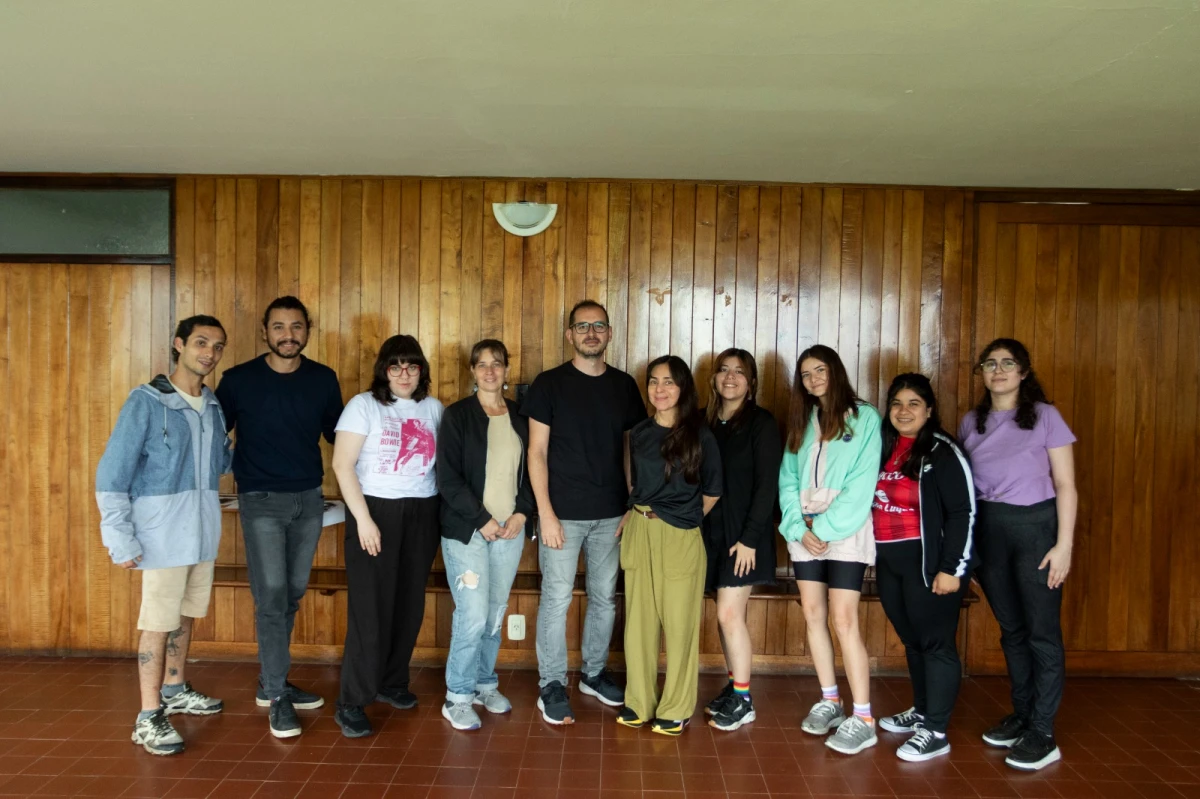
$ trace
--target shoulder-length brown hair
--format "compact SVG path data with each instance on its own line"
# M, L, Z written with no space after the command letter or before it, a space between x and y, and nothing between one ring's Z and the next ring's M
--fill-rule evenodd
M714 361L714 369L710 381L710 395L706 415L706 420L710 427L719 424L719 413L722 403L722 398L718 389L718 380L721 368L727 359L736 358L740 363L748 382L748 393L743 403L736 412L726 423L738 427L747 416L747 412L755 405L758 386L758 376L756 362L752 354L744 349L731 347L721 352Z
M797 453L801 447L813 410L817 410L821 440L828 441L846 434L846 414L858 415L858 405L863 403L851 384L843 362L833 349L824 345L814 345L803 351L797 360L788 413L787 449L792 453ZM808 359L817 360L827 367L827 386L824 404L804 387L801 372L801 364Z
M389 338L382 344L375 362L372 383L369 389L375 400L384 405L392 405L396 398L391 391L388 376L389 367L403 363L419 365L421 371L417 386L411 399L419 403L429 395L431 380L429 365L416 338L410 335L397 335Z

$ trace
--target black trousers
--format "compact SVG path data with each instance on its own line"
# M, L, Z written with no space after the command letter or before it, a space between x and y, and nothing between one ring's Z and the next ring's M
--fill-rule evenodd
M381 548L378 556L367 555L358 540L358 525L349 513L345 525L345 563L348 588L348 615L339 704L364 706L373 702L379 693L406 690L409 684L409 664L424 616L426 582L440 542L439 498L382 499L368 496L365 503L381 534Z
M881 603L888 618L904 645L912 685L914 709L925 717L924 726L935 732L945 733L959 692L962 668L956 645L956 639L962 598L967 588L967 580L962 580L959 593L938 596L925 584L921 541L914 540L877 545L876 576Z
M976 538L981 561L977 574L988 601L1001 629L1001 645L1007 663L1014 712L1026 720L1030 728L1052 737L1055 718L1062 698L1065 676L1065 656L1061 625L1062 589L1048 589L1048 568L1040 571L1038 566L1048 551L1056 544L1058 527L1056 501L1052 499L1030 506L1020 506L982 501L977 503Z

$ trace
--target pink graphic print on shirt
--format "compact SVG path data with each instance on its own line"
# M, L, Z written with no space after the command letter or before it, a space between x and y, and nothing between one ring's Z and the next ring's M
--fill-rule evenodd
M424 476L435 459L436 441L430 420L413 418L403 419L384 416L375 473L411 476Z

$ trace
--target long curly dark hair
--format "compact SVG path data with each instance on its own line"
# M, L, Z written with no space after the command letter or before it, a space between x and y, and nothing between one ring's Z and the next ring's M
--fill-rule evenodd
M665 479L669 481L678 464L682 469L685 481L690 484L698 484L702 455L700 434L703 418L700 412L698 396L692 374L686 362L674 355L665 355L651 361L646 370L647 392L652 372L660 365L667 365L672 381L681 389L676 408L676 417L674 425L662 442L660 453L664 460Z
M983 364L993 352L1002 349L1008 350L1018 365L1019 374L1023 377L1019 388L1017 410L1015 419L1019 429L1030 430L1034 428L1038 419L1036 403L1051 404L1032 369L1030 356L1027 349L1020 341L1009 338L998 338L988 344L982 351L978 360L976 370L981 370ZM991 393L985 388L979 401L975 407L975 428L980 435L986 431L988 414L992 409Z
M885 469L901 436L892 422L890 413L891 405L900 391L907 389L913 391L928 407L930 415L916 436L912 447L905 461L900 467L901 475L917 481L922 460L934 449L937 433L952 438L942 427L936 398L930 380L921 373L906 373L895 376L888 390L881 427L882 449L881 470Z

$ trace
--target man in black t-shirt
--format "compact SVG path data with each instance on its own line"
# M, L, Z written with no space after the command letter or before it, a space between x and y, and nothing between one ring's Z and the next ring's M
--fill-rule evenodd
M290 639L298 606L307 589L312 563L323 526L324 504L322 489L323 465L319 442L322 435L332 444L334 430L343 407L340 387L334 370L300 355L308 340L311 324L306 307L294 296L274 299L263 316L263 335L270 352L227 370L216 391L230 430L237 429L233 463L250 585L255 604L256 634L261 668L256 704L269 707L270 732L278 738L298 736L302 730L294 709L317 709L325 703L322 697L303 691L286 681L290 665Z
M570 724L575 721L567 695L566 615L570 605L581 551L585 554L588 606L582 634L583 671L578 690L614 707L624 704L624 691L607 676L605 669L615 616L615 589L619 568L619 540L615 533L628 503L623 452L628 431L648 415L635 381L630 375L605 363L603 355L612 335L605 308L598 303L586 299L572 308L566 333L567 342L574 348L574 359L539 375L528 390L521 411L530 419L529 472L538 507L540 535L539 558L542 577L536 644L540 672L538 709L550 724Z

